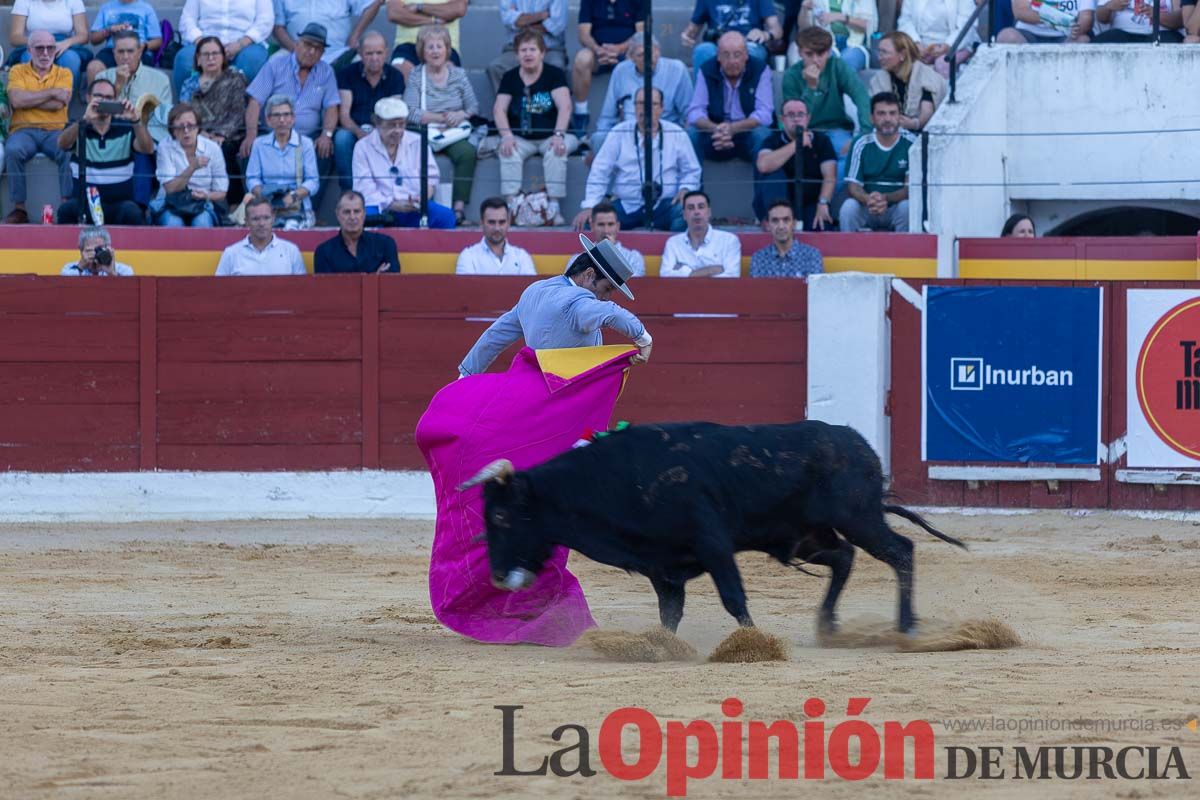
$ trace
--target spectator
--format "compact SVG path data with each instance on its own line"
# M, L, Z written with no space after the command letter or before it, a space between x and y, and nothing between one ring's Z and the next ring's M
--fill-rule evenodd
M507 31L506 44L499 57L492 61L487 70L493 88L498 92L502 90L501 83L507 73L517 67L520 62L518 34L527 31L539 33L544 61L565 72L567 65L564 37L568 18L567 0L503 0L500 4L500 18Z
M426 124L443 129L451 128L478 116L479 105L466 71L451 63L449 57L451 50L449 33L444 27L435 25L422 28L417 41L417 51L422 63L410 72L411 81L405 91L405 100L410 109L409 123ZM461 225L465 220L465 207L470 198L476 165L477 145L469 138L462 138L438 151L449 158L453 166L453 184L452 203L456 224Z
M459 19L465 15L468 9L468 0L387 0L389 21L396 24L395 44L391 60L407 82L412 69L422 60L416 42L420 33L426 26L441 25L447 29L451 41L449 57L454 66L462 66L457 48L459 39ZM352 42L367 29L375 17L384 0L374 0L365 10L351 37Z
M375 106L373 131L355 145L353 160L354 188L364 196L369 217L386 217L388 224L400 227L418 227L421 219L420 204L423 190L427 199L427 220L429 228L450 229L455 228L455 217L450 209L432 201L438 184L439 172L432 150L427 147L428 180L423 188L421 180L421 138L416 134L405 134L410 110L401 98L383 98Z
M322 24L311 23L299 34L294 51L286 56L271 59L251 82L247 90L248 101L245 110L246 138L242 143L240 155L246 158L257 134L263 101L274 94L292 98L295 130L313 141L318 162L317 167L319 176L327 176L333 169L333 136L338 126L340 99L336 78L331 66L321 60L326 44L326 30ZM320 206L321 188L319 178L312 202L314 209Z
M1004 44L1058 44L1067 42L1086 43L1090 41L1095 17L1096 0L1064 0L1051 9L1046 6L1034 9L1030 0L1012 0L1012 8L1016 25L999 30L995 41ZM1072 20L1069 28L1062 28L1061 15L1069 15ZM1043 20L1040 10L1058 13L1055 17Z
M112 52L117 65L99 72L97 79L107 80L117 88L117 99L130 101L135 104L145 95L153 95L165 112L174 102L169 79L161 72L151 67L141 68L145 49L136 30L128 29L114 34Z
M1184 24L1185 42L1191 44L1200 43L1200 12L1197 12L1197 4L1184 2L1182 6L1182 15Z
M717 230L711 226L711 211L709 196L701 190L687 192L683 201L687 230L669 237L665 246L660 269L660 277L716 277L735 278L741 275L741 243L737 236L728 232Z
M355 53L347 40L355 26L354 17L361 17L372 0L273 0L274 37L283 51L294 52L296 48L296 39L307 26L314 23L324 25L327 33L327 46L321 58L337 70L349 65L354 59Z
M9 68L21 63L29 63L32 56L30 49L31 31L47 31L55 41L54 62L69 71L72 77L72 85L82 93L83 86L82 81L83 69L94 58L91 49L87 46L89 39L87 20L83 0L14 0L10 18L10 42L12 50L6 62Z
M949 64L946 59L950 46L975 11L975 0L905 0L897 24L897 29L909 35L917 45L921 60L935 69L944 79L949 77ZM955 53L954 57L959 64L969 59L981 39L973 28L963 43L964 47Z
M578 23L578 37L581 46L572 62L572 85L574 104L572 131L581 139L586 136L590 125L589 98L593 74L611 72L619 61L624 59L632 36L643 29L644 14L643 0L580 0Z
M608 240L624 259L626 264L630 267L632 276L637 277L645 277L645 271L644 258L640 252L626 247L618 241L621 225L617 210L614 206L606 201L602 201L591 207L589 214L589 227L594 236Z
M1152 3L1141 0L1109 0L1096 6L1095 15L1099 22L1110 27L1093 39L1097 43L1134 43L1154 41L1152 13ZM1178 29L1184 26L1183 17L1178 0L1160 0L1160 28L1157 41L1165 43L1180 43L1185 39Z
M840 58L855 72L865 69L869 61L868 43L878 27L878 13L876 0L802 0L797 18L797 27L801 29L816 26L831 33Z
M799 242L795 237L795 217L790 202L781 198L773 201L767 209L766 219L773 242L751 256L750 276L756 278L769 277L773 278L800 277L823 272L823 260L820 251L813 247Z
M386 63L387 48L384 36L375 30L363 35L359 49L361 61L344 67L337 75L340 105L338 113L340 126L334 134L334 160L338 181L343 191L351 190L353 184L352 163L355 143L370 133L372 114L376 103L385 97L402 95L405 90L405 80L396 68Z
M54 64L55 43L52 34L36 29L28 38L32 61L12 67L9 72L7 91L12 110L5 160L13 208L5 218L5 224L22 224L30 221L25 206L27 195L25 172L27 162L39 154L52 158L58 166L59 193L63 201L69 200L73 188L69 162L70 154L58 148L57 140L66 123L73 85L71 71Z
M314 256L314 273L378 273L389 272L398 274L401 270L395 241L389 236L365 230L366 211L364 198L359 192L351 190L341 193L336 208L339 233L317 246Z
M220 224L217 206L225 201L229 182L220 145L200 135L198 116L194 108L185 102L173 106L167 119L172 138L160 142L157 154L157 178L161 188L150 207L156 224L168 227L216 227Z
M123 31L131 31L138 34L138 41L145 43L141 58L143 64L154 67L153 53L162 46L161 23L154 8L143 0L110 0L100 8L91 26L90 41L92 45L107 44L97 52L95 57L87 66L88 85L105 69L118 66L112 49L115 44L114 35Z
M458 257L455 270L457 275L537 275L534 265L528 252L518 246L509 243L507 239L511 218L507 202L504 197L490 197L481 202L480 209L480 224L483 231L483 237L480 242L464 249Z
M651 129L648 134L643 89L636 93L637 123L619 123L606 139L589 172L585 197L575 221L576 230L581 230L592 209L611 189L616 198L613 204L622 227L637 228L644 220L645 144L648 136L653 144L652 182L658 199L653 208L653 229L679 231L684 229L682 199L685 194L700 187L701 166L683 129L677 125L662 120L662 95L658 89L652 89Z
M0 81L0 164L4 164L4 152L5 142L8 132L8 121L11 114L6 86Z
M900 99L901 107L900 123L902 128L911 131L921 131L944 98L946 90L945 80L930 67L920 61L918 48L912 38L900 31L894 31L880 38L878 46L878 56L881 69L872 76L869 88L872 95L882 92L892 92Z
M116 260L109 233L105 228L98 226L90 226L80 229L78 243L80 254L78 261L65 264L60 271L60 276L134 276L132 267Z
M645 36L636 33L629 41L626 51L627 59L617 64L610 77L599 120L591 139L592 152L601 150L605 136L619 121L633 122L636 117L633 101L636 91L644 86L643 60ZM687 110L692 98L693 88L689 72L683 62L676 59L661 57L659 41L653 37L651 59L652 85L662 93L664 98L663 120L682 126L686 125Z
M695 152L701 159L728 160L736 156L752 164L763 142L769 137L774 119L771 69L764 64L748 58L745 38L738 32L729 32L720 37L716 62L708 61L700 71L688 113L689 134Z
M240 70L229 65L224 48L216 36L205 36L196 44L194 62L195 72L187 78L180 90L179 101L191 103L198 116L202 134L220 146L228 174L231 178L227 201L231 207L241 203L244 191L243 171L237 158L244 136L244 120L246 77Z
M224 46L227 60L246 75L248 82L253 80L269 57L265 42L272 33L274 18L272 0L185 0L180 19L180 32L184 44L174 59L172 86L178 92L194 63L194 52L203 36L216 36Z
M785 102L782 109L782 125L763 144L756 157L755 184L753 203L756 219L767 219L767 212L776 200L784 199L800 212L799 217L805 230L823 230L833 228L830 206L836 183L837 157L830 139L824 133L808 130L809 118L804 100L793 99ZM797 176L796 141L801 142L799 161L801 169Z
M76 146L81 126L85 127L85 180L87 189L95 188L99 195L103 219L96 219L89 201L88 214L94 224L145 225L144 208L134 200L134 153L152 154L155 146L142 119L129 100L118 100L115 86L107 79L97 78L90 87L88 104L81 119L68 125L58 136L58 148L71 154L73 175L76 181L80 178ZM79 199L73 197L59 206L56 220L61 224L78 224L85 214ZM100 111L96 106L105 101L122 103L125 112L116 117Z
M871 97L874 131L859 138L855 143L846 179L850 196L839 209L840 229L844 232L856 232L864 229L908 232L908 186L909 150L915 137L899 128L900 101L893 93L884 92Z
M857 110L859 131L864 133L870 130L870 98L858 75L836 55L832 53L833 37L828 31L810 27L800 31L796 37L802 61L789 68L784 75L782 100L803 99L809 113L809 129L826 133L831 140L838 158L838 176L840 181L845 175L845 163L855 128L855 120L846 115L845 99L849 98Z
M500 136L499 148L501 191L509 199L521 191L523 180L523 164L526 159L539 152L542 156L546 191L549 198L559 199L566 196L566 157L578 147L577 138L566 130L571 111L570 95L564 72L559 67L544 63L546 49L542 34L535 30L525 30L515 36L520 65L505 73L493 106L493 117Z
M285 95L274 95L266 101L266 119L273 132L254 139L246 172L246 188L257 197L263 197L271 201L276 224L289 229L312 227L315 218L311 198L316 193L319 181L316 154L312 140L296 131L293 124L295 116L291 98Z
M1034 222L1030 216L1023 214L1017 213L1011 215L1004 223L1001 233L1001 238L1036 238L1036 232Z
M276 224L274 209L271 201L264 197L256 196L246 202L246 221L249 232L246 237L224 249L215 274L219 276L235 275L252 276L281 275L305 275L306 269L300 251L297 246L275 235L272 230Z
M772 0L697 0L690 22L680 35L684 48L693 48L692 65L699 83L702 66L719 55L719 41L726 33L735 32L741 34L747 45L749 57L763 66L767 65L768 49L782 40L782 29ZM705 42L699 42L702 31Z

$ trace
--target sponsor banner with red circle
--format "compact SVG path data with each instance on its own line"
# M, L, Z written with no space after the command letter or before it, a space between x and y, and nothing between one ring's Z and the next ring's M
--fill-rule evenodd
M1200 467L1200 292L1193 290L1129 290L1128 295L1128 405L1127 459L1129 467Z

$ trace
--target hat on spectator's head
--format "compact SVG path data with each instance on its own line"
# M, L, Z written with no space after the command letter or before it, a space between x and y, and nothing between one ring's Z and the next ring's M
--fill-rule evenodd
M580 234L580 241L586 252L596 266L601 276L608 279L628 297L634 300L634 296L626 285L626 281L632 276L633 271L620 253L607 238L600 240L598 244L593 244L584 234Z
M374 115L381 120L407 119L409 112L409 108L406 102L400 96L388 96L377 101L374 107Z
M327 47L327 30L325 26L314 22L309 22L300 33L298 38L305 39L319 45L323 48Z

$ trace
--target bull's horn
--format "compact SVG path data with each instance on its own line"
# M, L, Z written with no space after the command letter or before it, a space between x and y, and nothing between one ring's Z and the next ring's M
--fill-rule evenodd
M457 486L457 490L461 491L491 480L496 480L502 484L515 472L511 461L507 459L499 459L492 462L479 471L474 477Z

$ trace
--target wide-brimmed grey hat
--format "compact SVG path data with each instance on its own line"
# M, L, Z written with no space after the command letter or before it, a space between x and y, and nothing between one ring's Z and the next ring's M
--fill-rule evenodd
M633 271L620 253L607 238L601 240L595 245L583 234L579 234L580 241L585 250L603 277L608 279L630 299L634 299L634 296L625 283L632 276Z

